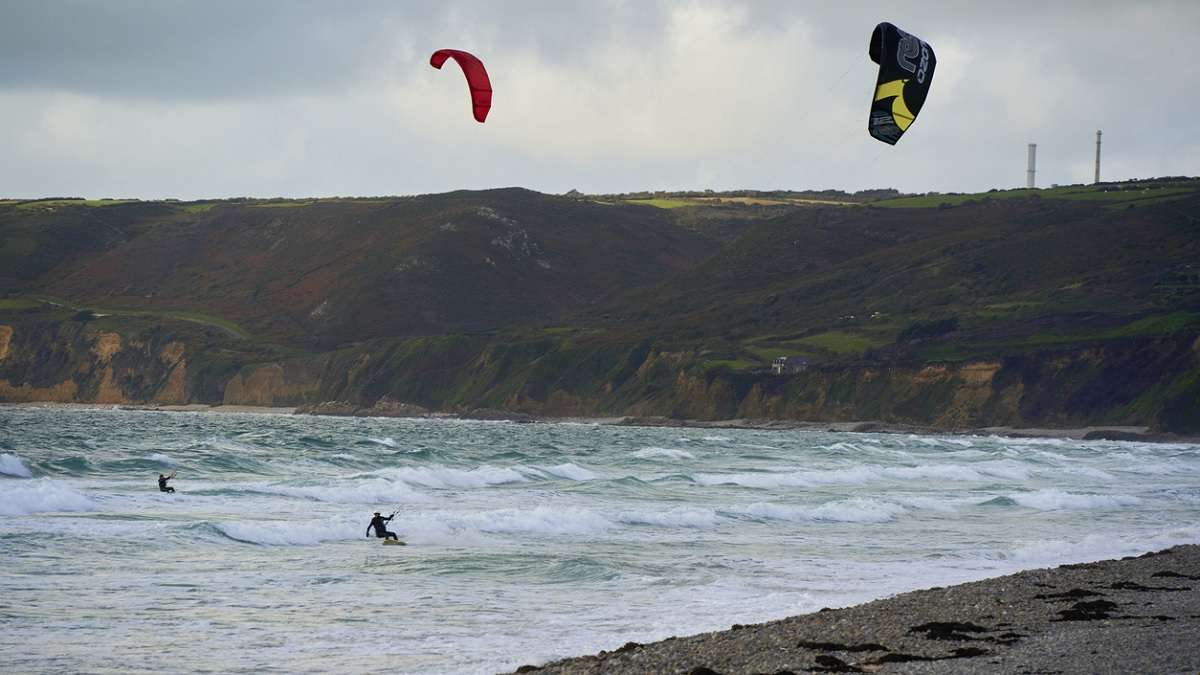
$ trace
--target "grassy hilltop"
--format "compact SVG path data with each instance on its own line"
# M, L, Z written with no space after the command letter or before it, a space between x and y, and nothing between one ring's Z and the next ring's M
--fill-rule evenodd
M1157 179L1125 183L960 195L900 195L894 192L759 192L549 196L515 188L399 198L177 201L0 200L0 401L37 399L305 403L339 400L360 408L393 401L447 411L486 407L548 414L652 414L715 418L747 415L799 419L879 419L953 427L1016 423L1125 423L1179 430L1200 429L1200 383L1196 340L1200 326L1200 180ZM775 356L807 357L808 371L779 377L767 370Z

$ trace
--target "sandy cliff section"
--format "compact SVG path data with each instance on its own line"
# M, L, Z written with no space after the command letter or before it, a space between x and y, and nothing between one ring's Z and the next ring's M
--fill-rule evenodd
M225 384L222 405L255 406L284 406L310 402L319 388L324 361L320 359L311 361L299 360L250 365L243 368Z
M169 339L170 332L161 329L132 333L97 330L82 321L0 327L0 402L88 403L126 405L152 403L166 405L191 404L193 385L184 356L187 350L184 341Z
M9 402L31 403L38 402L73 402L77 400L78 387L74 381L65 381L55 385L44 387L32 386L28 384L13 385L5 380L0 380L0 401Z
M181 342L173 341L165 345L158 354L159 361L170 368L169 372L165 380L153 397L152 402L156 404L167 405L182 405L189 402L187 374L188 375L187 363L184 358L185 347Z
M0 360L4 359L8 356L13 330L12 326L0 325Z

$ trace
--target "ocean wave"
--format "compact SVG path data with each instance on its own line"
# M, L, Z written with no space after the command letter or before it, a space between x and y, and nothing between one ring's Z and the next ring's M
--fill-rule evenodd
M6 486L0 493L0 516L20 516L41 513L93 511L98 508L94 502L78 491L55 480L43 478L32 480L24 480L0 479Z
M361 522L347 520L327 521L278 521L254 520L246 521L214 522L210 524L219 534L237 542L268 546L309 546L331 541L341 541L364 538L365 526Z
M596 479L599 475L590 470L572 463L565 463L553 466L537 466L536 469L547 474L557 477L575 481L584 481Z
M339 481L324 485L298 485L257 483L246 486L247 490L260 493L278 495L331 503L364 504L390 504L423 499L409 484L379 478L354 481Z
M1078 475L1105 481L1112 481L1116 479L1114 475L1101 469L1090 467L1063 467L1058 470L1067 474Z
M5 453L0 454L0 474L23 478L32 478L32 474L19 456Z
M251 454L263 450L253 445L240 442L232 438L224 436L209 436L194 443L193 447L206 450L215 450L237 454Z
M697 474L692 478L698 483L704 485L736 485L747 487L768 489L788 487L804 487L850 485L862 485L885 480L909 481L921 479L959 482L970 482L996 478L1011 480L1025 480L1029 475L1031 470L1011 460L995 460L970 464L931 464L912 466L886 467L875 464L867 464L837 469L809 470L790 472L763 472L728 474Z
M818 485L853 484L864 484L876 478L879 474L867 466L860 466L844 469L816 471L774 472L762 472L727 474L697 474L692 477L696 483L707 486L722 485L735 485L754 488L767 489L790 487L812 487Z
M742 508L737 511L756 518L797 522L822 522L881 523L893 521L896 516L905 512L905 507L889 502L863 498L853 498L811 506L758 502Z
M614 529L617 525L614 521L594 511L578 508L560 508L545 506L540 506L530 509L500 509L458 516L447 521L450 526L491 533L549 535L582 535L595 534Z
M1047 489L1034 492L1009 494L1008 498L1019 505L1040 510L1078 510L1101 509L1117 509L1142 503L1140 498L1130 495L1108 495L1072 493L1054 489Z
M1022 567L1058 565L1068 562L1079 563L1118 558L1158 551L1182 544L1194 544L1200 540L1200 528L1193 527L1134 535L1113 536L1109 534L1090 534L1079 540L1044 540L1017 542L1013 548L1003 554L1004 558L1018 561Z
M909 435L908 440L914 441L922 445L936 448L949 447L969 448L974 446L974 442L970 440L966 439Z
M622 523L633 525L647 525L671 528L708 528L713 527L717 524L718 516L712 509L701 508L676 507L672 509L644 511L625 511L618 515L617 520Z
M532 509L503 509L468 515L459 520L470 529L491 533L549 535L579 535L594 534L613 529L616 525L613 521L596 512L578 508L566 508L539 507Z
M163 453L153 453L143 458L147 461L155 462L166 466L173 467L177 465L177 461L173 458Z
M905 506L921 510L933 511L945 513L949 513L957 511L957 506L964 502L961 500L954 500L942 499L931 497L914 497L900 497L894 498L897 502Z
M994 435L986 436L986 440L997 442L1005 446L1005 449L1016 449L1023 446L1041 446L1064 447L1080 443L1067 439L1048 437L1011 437Z
M390 437L378 438L370 437L366 439L369 443L381 445L392 448L396 448L400 445L392 438Z
M695 460L696 456L685 450L676 449L661 447L647 447L634 452L632 456L642 459L658 458L658 457L675 460Z
M737 447L741 447L754 449L777 450L781 450L782 447L774 445L770 445L754 443L739 443Z
M413 467L391 468L378 471L377 475L405 484L430 488L483 488L499 485L526 482L530 479L517 469L484 465L473 469L460 469L439 465Z
M1126 473L1156 476L1174 476L1182 474L1193 474L1200 471L1200 467L1196 463L1165 459L1141 457L1126 453L1121 453L1110 458L1120 462L1120 472Z

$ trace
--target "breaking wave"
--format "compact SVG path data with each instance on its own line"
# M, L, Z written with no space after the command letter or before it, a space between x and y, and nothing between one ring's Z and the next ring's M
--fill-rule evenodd
M1142 499L1129 495L1109 495L1081 494L1066 492L1054 489L1047 489L1034 492L1008 494L1008 498L1019 505L1040 510L1077 510L1100 509L1117 509L1141 503Z
M19 456L5 453L0 454L0 474L24 478L32 478L32 474Z
M5 489L0 490L0 516L19 516L43 513L92 511L98 508L94 502L78 491L57 481L46 478L40 479L15 481L11 479L1 479Z

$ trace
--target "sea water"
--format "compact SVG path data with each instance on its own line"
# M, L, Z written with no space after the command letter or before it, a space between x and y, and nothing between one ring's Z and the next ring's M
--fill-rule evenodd
M1200 540L1200 445L989 437L621 427L582 423L519 423L0 406L0 669L16 672L315 672L492 673L558 658L863 602L908 590L973 580L1029 568L1131 555ZM373 511L397 514L390 525L409 546L386 546L364 535ZM158 492L156 477L172 471L175 494Z

